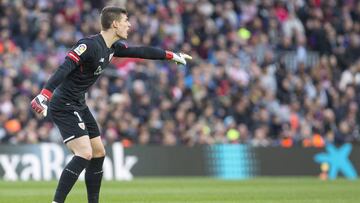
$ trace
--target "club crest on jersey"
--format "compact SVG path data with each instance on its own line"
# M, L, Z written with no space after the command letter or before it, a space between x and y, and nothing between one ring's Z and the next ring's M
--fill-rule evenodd
M82 123L78 123L78 126L83 130L85 130L85 125L82 121Z
M79 56L86 51L87 47L86 44L82 44L78 45L78 47L74 49L74 53L75 51Z

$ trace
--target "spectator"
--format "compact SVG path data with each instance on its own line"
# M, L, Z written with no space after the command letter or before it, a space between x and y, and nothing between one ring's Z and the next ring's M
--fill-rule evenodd
M191 53L194 59L185 69L165 63L132 59L113 60L111 66L99 82L89 90L89 105L100 124L102 137L107 144L126 139L128 144L187 145L226 143L244 143L256 146L314 146L314 141L321 146L325 143L360 142L359 130L360 120L358 109L359 104L360 38L360 1L283 1L277 0L255 1L214 1L210 0L192 1L171 0L167 1L80 1L58 0L56 4L36 1L0 1L0 143L31 143L60 141L57 129L49 121L50 117L39 121L26 106L64 57L70 45L82 37L99 32L97 24L99 9L108 4L126 5L129 14L133 33L127 43L132 44L147 44Z

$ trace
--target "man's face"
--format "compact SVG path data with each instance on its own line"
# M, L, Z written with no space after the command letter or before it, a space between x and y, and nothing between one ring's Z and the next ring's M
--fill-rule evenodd
M127 15L121 13L120 20L114 21L114 27L116 31L116 35L121 39L127 39L128 35L128 31L131 25L128 19Z

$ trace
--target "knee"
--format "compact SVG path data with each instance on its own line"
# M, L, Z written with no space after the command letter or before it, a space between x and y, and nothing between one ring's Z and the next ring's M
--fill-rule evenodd
M85 153L84 156L85 159L89 160L93 159L91 158L93 157L91 152L87 153Z
M81 152L77 154L76 155L88 160L91 160L93 156L92 151L91 149L87 149L89 150L84 150Z
M100 148L100 149L93 150L93 155L92 153L93 157L93 158L104 157L105 157L106 153L105 149L104 148Z

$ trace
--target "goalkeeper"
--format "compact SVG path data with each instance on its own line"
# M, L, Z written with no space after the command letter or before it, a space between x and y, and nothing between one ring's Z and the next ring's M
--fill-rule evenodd
M136 47L128 47L119 41L121 39L127 39L129 29L131 25L128 19L126 10L118 7L105 7L101 13L101 23L102 29L100 33L80 40L68 53L64 62L50 78L40 93L31 102L31 107L38 113L46 117L48 110L54 122L58 127L62 136L63 141L74 155L72 159L65 167L62 173L54 196L53 203L63 203L71 189L77 180L80 173L86 168L85 181L87 189L88 203L99 203L99 194L103 172L102 168L105 156L105 150L101 140L98 125L85 102L85 94L90 87L107 67L110 62L112 57L128 57L159 60L170 60L180 64L186 65L186 60L191 58L190 56L180 53L179 54L157 48L144 46Z

